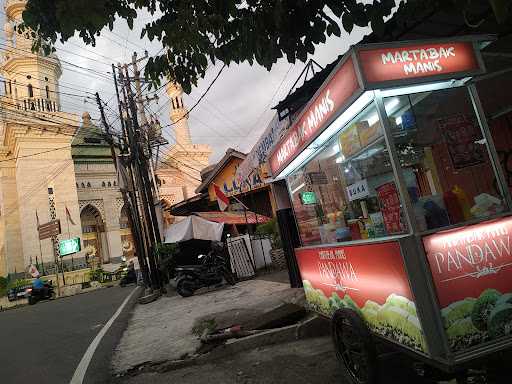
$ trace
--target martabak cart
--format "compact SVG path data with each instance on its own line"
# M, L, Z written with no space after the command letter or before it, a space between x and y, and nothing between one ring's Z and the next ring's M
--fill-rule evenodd
M512 232L511 199L478 94L474 79L485 72L480 50L493 39L489 36L468 36L442 40L398 42L354 46L343 58L273 150L269 162L275 181L285 179L301 242L295 253L310 309L330 317L338 356L344 364L346 374L354 383L369 383L375 379L375 340L384 341L445 372L456 372L480 359L512 346L512 258L510 237Z

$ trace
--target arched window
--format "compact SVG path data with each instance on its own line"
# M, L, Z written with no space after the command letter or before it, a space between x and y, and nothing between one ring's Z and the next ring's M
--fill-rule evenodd
M50 98L49 93L49 87L47 86L45 86L46 93L46 97L49 98Z
M91 188L91 186L90 182L87 182L87 188Z
M34 97L33 91L33 87L32 84L28 84L27 89L28 87L28 97L30 98Z
M109 181L107 185L109 186L107 187L112 187L112 185L110 181Z
M81 186L81 188L85 188L85 185L82 181Z
M117 185L116 181L114 181L113 184L115 187Z
M106 184L104 180L102 183L102 187L106 187Z

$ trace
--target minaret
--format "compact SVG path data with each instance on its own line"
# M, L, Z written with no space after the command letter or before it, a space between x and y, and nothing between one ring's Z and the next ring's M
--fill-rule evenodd
M4 29L8 47L3 54L3 60L0 64L0 72L4 79L4 89L7 100L18 109L24 110L46 112L60 111L60 103L58 89L58 80L62 74L60 62L54 54L47 57L31 53L32 41L29 30L22 34L16 31L17 27L22 21L22 14L26 4L26 0L6 0L4 6L6 17Z
M165 160L164 164L158 169L157 174L158 178L163 181L160 191L160 195L170 203L173 204L193 196L201 178L200 171L209 164L209 157L212 152L211 147L206 144L196 144L192 142L188 121L188 110L185 105L183 99L183 90L180 84L174 82L170 82L167 86L167 93L170 99L170 118L174 131L176 144L172 145L168 151L164 156Z
M51 263L55 259L51 242L44 242L40 245L35 216L36 212L41 223L50 221L54 213L62 222L66 216L65 209L78 214L79 210L74 167L72 167L71 142L80 121L79 115L60 112L58 80L61 75L61 64L55 55L46 56L31 51L32 44L31 33L19 34L17 26L22 22L22 16L27 0L3 0L6 19L4 29L7 47L0 56L0 72L3 81L4 91L0 96L0 202L3 207L11 207L8 212L4 209L0 217L0 274L24 271L37 254L40 262ZM70 237L79 237L81 233L80 222L67 228ZM55 211L50 202L55 203Z
M174 128L176 141L178 146L184 146L191 144L190 130L188 124L188 109L184 106L183 99L183 90L180 84L173 82L169 82L167 89L167 93L171 101L170 117Z

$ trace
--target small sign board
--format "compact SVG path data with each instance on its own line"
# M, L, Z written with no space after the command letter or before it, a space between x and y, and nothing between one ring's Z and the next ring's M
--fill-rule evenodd
M59 241L59 252L61 257L71 254L79 252L81 249L81 244L80 239L81 238L78 237L69 239Z
M38 229L39 235L39 239L42 240L56 236L60 234L61 232L60 220L53 220L49 222L44 224L39 225Z
M364 179L348 186L347 188L347 192L349 201L352 201L368 197L369 193L367 180L365 179Z
M317 203L317 200L315 192L307 191L309 192L302 192L300 195L301 200L303 205L312 205Z

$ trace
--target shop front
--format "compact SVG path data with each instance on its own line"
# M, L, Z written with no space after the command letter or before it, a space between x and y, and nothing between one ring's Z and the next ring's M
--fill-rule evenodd
M344 324L360 320L373 335L446 370L512 345L512 261L510 234L512 230L511 198L474 81L476 77L486 72L479 50L493 39L488 36L469 36L444 40L400 42L356 46L345 55L272 152L269 162L275 183L285 180L300 240L295 255L310 308L334 319L334 336L343 337ZM355 378L358 374L343 342L337 340L338 349L348 370Z

